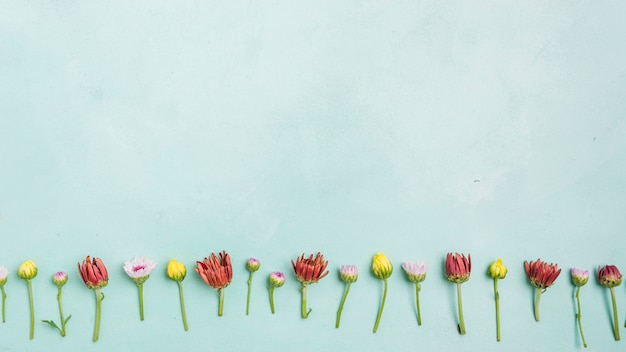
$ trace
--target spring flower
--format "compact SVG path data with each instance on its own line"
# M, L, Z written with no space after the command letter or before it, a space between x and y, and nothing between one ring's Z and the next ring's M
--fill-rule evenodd
M495 262L490 265L488 272L490 276L494 281L494 292L496 308L496 316L497 338L497 342L501 341L500 328L500 316L499 303L498 280L500 279L504 279L508 271L506 267L502 263L502 259L498 258Z
M247 316L249 312L250 300L251 288L253 273L257 271L260 267L260 262L258 259L254 258L249 258L246 265L249 272L248 287L247 301L246 310L246 314Z
M588 282L589 278L589 273L588 271L575 268L571 268L571 278L573 283L577 288L575 296L577 303L577 312L576 316L582 341L585 348L588 347L584 337L581 321L581 312L579 296L580 288Z
M61 328L60 328L51 320L43 320L43 322L57 329L62 336L66 336L66 324L71 319L71 315L66 318L65 320L62 305L62 288L68 280L68 275L64 272L58 272L53 275L52 280L58 288L57 300L58 302L60 316Z
M5 266L0 266L0 288L2 300L2 321L4 324L5 320L5 307L6 295L4 285L6 284L8 275L8 270Z
M36 277L38 270L36 264L31 260L27 260L20 265L18 269L18 275L21 279L26 280L28 287L29 292L30 312L30 317L31 321L30 328L30 339L32 340L34 337L34 304L32 286L31 280Z
M318 252L314 258L312 253L308 258L305 258L304 253L299 257L297 258L296 262L291 261L296 277L301 283L301 291L302 295L301 306L301 310L302 318L306 319L312 310L313 309L306 310L306 292L308 284L316 283L327 275L328 275L329 271L324 271L328 265L328 261L324 261L324 256Z
M143 321L144 319L143 296L143 285L149 278L151 273L158 264L149 257L140 257L142 256L133 258L131 261L126 261L123 266L124 270L129 277L138 285L139 291L140 320Z
M269 276L269 294L271 310L272 314L276 313L275 312L274 305L274 288L280 287L284 285L286 279L285 275L281 272L272 272Z
M416 292L416 300L417 318L418 326L421 326L421 313L419 299L419 293L421 289L420 283L424 281L426 277L426 273L428 266L425 262L406 262L401 265L407 275L408 280L415 284Z
M218 316L223 316L224 289L231 283L233 274L231 260L229 254L224 251L219 254L219 258L213 252L209 258L205 257L203 262L197 261L197 265L195 270L207 285L209 285L218 291L219 295L219 303Z
M337 313L336 328L338 328L340 324L340 321L343 308L350 289L351 284L357 281L358 277L358 271L356 265L342 265L340 268L340 277L346 284L346 288Z
M168 278L178 283L179 291L179 295L182 317L185 331L188 331L188 326L186 316L186 312L184 302L184 295L183 291L182 282L186 275L186 268L184 264L175 260L173 257L169 262L167 268L167 274Z
M459 317L459 324L458 326L460 335L465 335L466 333L464 322L462 306L462 301L461 284L469 280L471 269L471 258L469 254L466 258L465 255L457 253L456 254L448 253L446 257L445 266L445 273L448 281L456 283L457 289L457 294Z
M373 257L372 264L372 270L374 274L378 279L383 280L384 284L384 291L382 300L379 309L377 317L373 331L373 334L377 332L378 327L383 311L388 289L388 279L391 275L393 271L393 266L391 263L383 253L378 253Z
M532 286L536 287L536 296L534 308L534 313L536 321L540 321L539 308L539 304L541 295L546 289L552 285L561 272L557 264L547 263L538 259L534 263L532 260L529 264L528 260L524 262L525 270Z
M96 298L96 311L93 342L97 342L99 336L99 332L101 316L101 309L102 301L104 298L104 294L100 292L100 289L108 285L108 272L103 262L100 258L87 256L85 260L81 263L78 263L78 270L83 281L88 288L94 290Z
M614 319L614 332L615 340L618 341L620 340L620 336L618 324L618 315L614 291L614 287L619 286L622 282L622 275L616 266L612 265L606 265L603 267L598 267L598 277L599 281L602 286L610 289Z

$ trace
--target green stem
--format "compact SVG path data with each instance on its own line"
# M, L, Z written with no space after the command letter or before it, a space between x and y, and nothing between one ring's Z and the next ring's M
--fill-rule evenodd
M57 297L59 309L61 324L61 336L66 336L66 323L64 317L63 309L62 304L62 286L58 286L58 292Z
M500 324L500 313L499 300L498 283L498 279L494 277L494 291L495 299L496 319L497 337L497 341L500 342L501 341Z
M184 295L183 290L182 281L177 281L179 288L179 293L181 309L184 326L185 331L188 331L188 326L186 317L186 313L184 301Z
M536 295L534 307L534 313L535 319L538 323L540 320L539 307L541 296L543 292L543 290L539 288L536 288Z
M5 307L6 295L4 287L4 285L2 285L0 286L2 297L2 322L5 323Z
M307 285L303 283L301 287L302 297L301 306L301 310L302 318L305 319L309 317L307 316L311 313L312 309L309 308L308 312L306 308L307 306L307 299L306 295L307 289Z
M345 291L337 313L336 326L336 328L339 328L341 316L345 302L350 290L351 283L347 283Z
M224 296L224 288L220 288L219 290L218 288L219 297L219 301L218 316L220 316L220 318L223 314Z
M34 313L34 302L33 297L32 284L30 279L28 279L27 282L29 293L30 313L31 324L30 325L30 340L34 339L34 318L35 320Z
M142 283L138 283L139 293L139 300L140 316L140 320L143 321L144 319L144 315L143 296L143 285Z
M274 287L270 287L269 290L269 295L271 310L272 314L276 313L275 312L274 305Z
M416 291L416 302L417 316L417 320L418 326L421 326L422 323L421 318L421 313L419 299L420 286L419 283L415 283Z
M373 333L376 333L378 328L379 323L382 315L386 299L388 288L388 283L387 279L384 279L384 288L383 297L379 309L377 317L373 331Z
M249 313L250 300L251 290L251 286L252 282L253 272L250 272L248 282L247 302L246 309L246 315L250 314Z
M95 288L96 302L96 311L95 322L93 338L93 342L97 342L99 337L99 333L101 316L101 304L103 299L103 295L101 293L99 288Z
M465 335L466 333L463 314L462 304L462 300L461 283L457 283L457 295L458 301L459 321L459 331L461 335Z
M618 341L620 340L620 334L618 324L618 315L615 297L614 288L610 286L610 291L612 299L612 304L614 320L614 328L615 340Z
M584 337L581 321L581 311L579 295L580 287L582 286L577 286L577 290L575 295L577 303L577 313L576 315L577 319L582 341L585 348L587 347L587 344Z

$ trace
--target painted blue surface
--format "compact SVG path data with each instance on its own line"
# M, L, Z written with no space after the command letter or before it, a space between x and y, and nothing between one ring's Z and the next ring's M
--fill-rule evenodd
M0 19L0 265L9 266L7 322L0 325L0 351L89 350L411 350L549 351L582 350L574 315L573 289L568 270L573 266L593 271L599 265L614 264L626 271L625 207L626 191L626 31L624 2L508 3L345 2L181 3L165 2L105 3L57 1L41 3L3 2ZM613 340L609 293L593 279L581 291L584 326L590 352L624 349ZM34 284L37 319L58 319L52 273L63 269L71 275L64 294L66 314L73 314L64 339L52 329L38 322L33 342L28 340L28 305L26 285L15 273L25 259L35 260L40 270ZM234 281L226 290L224 317L217 318L217 296L192 270L195 261L226 248L235 263ZM99 343L91 343L95 299L80 280L75 267L86 255L102 257L110 270ZM289 265L299 254L322 251L330 262L331 275L309 289L310 318L301 320L299 288ZM443 259L449 251L471 253L474 267L470 281L463 286L467 336L456 333L456 289L443 277ZM532 313L533 291L523 272L523 261L539 258L557 263L565 270L541 300L542 322L535 323ZM123 262L141 254L161 263L145 286L146 321L139 322L136 285L122 271ZM370 272L371 257L380 250L396 265L378 334L371 334L383 286ZM425 260L431 265L421 293L423 326L416 327L413 288L399 266L406 260ZM495 342L494 309L491 279L485 274L489 264L501 256L510 273L500 284L503 342ZM163 274L171 256L185 263L190 271L184 283L190 331L183 332L176 285ZM336 274L340 264L358 264L361 274L348 296L339 330L333 324L344 287ZM270 313L265 279L274 269L287 273L287 284L276 291L276 315ZM253 282L251 314L245 317L246 279L245 261L252 255L263 263ZM626 320L626 291L623 285L616 289L621 324Z

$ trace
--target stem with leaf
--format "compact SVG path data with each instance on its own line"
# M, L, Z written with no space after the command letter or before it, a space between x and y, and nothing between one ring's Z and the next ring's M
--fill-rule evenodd
M350 289L351 283L347 283L345 291L337 313L336 326L336 328L339 328L341 316L346 299L348 295Z
M307 312L307 294L307 285L303 283L301 286L302 297L301 304L301 310L302 318L306 319L311 312L312 310L310 307Z
M577 312L576 316L582 341L585 348L587 347L587 345L583 332L581 321L581 311L579 295L580 290L581 286L577 286L576 294L575 295L577 303Z

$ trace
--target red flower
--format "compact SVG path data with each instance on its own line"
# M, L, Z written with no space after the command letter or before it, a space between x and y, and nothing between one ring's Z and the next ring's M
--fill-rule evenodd
M446 257L445 266L445 272L446 276L449 281L457 283L461 283L465 282L469 279L471 271L471 259L470 254L466 258L463 254L455 253L457 254L448 253Z
M312 283L316 283L327 275L330 271L324 271L328 265L328 261L324 261L324 257L319 251L314 259L312 253L309 258L305 258L303 253L296 261L297 262L291 261L295 274L300 282L304 285L307 285Z
M616 266L612 265L607 265L602 268L598 267L598 278L602 286L609 288L619 286L622 282L622 275Z
M557 264L547 263L537 259L537 261L528 263L528 261L524 261L525 270L531 284L535 287L541 289L545 289L553 284L559 275L562 269L559 269Z
M106 268L104 264L101 259L96 257L92 259L88 255L82 263L82 267L78 262L78 270L80 274L82 279L86 285L90 289L98 289L103 287L108 284L108 273Z
M205 283L216 289L223 289L231 283L233 274L231 260L229 254L224 251L219 254L219 258L213 252L210 257L204 259L202 262L198 261L196 262L197 266L195 270L198 273Z

